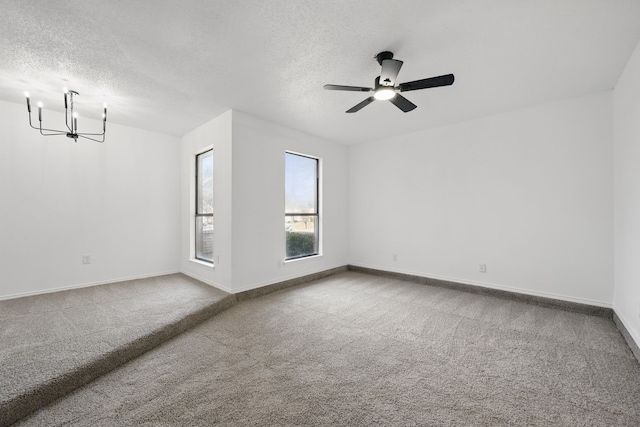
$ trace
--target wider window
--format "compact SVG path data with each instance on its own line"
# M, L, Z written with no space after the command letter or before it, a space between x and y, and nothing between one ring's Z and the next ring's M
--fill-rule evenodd
M286 245L286 260L316 255L319 253L319 160L308 156L285 152L285 223Z
M200 260L213 263L213 233L214 229L213 216L213 150L209 150L196 156L196 198L195 221L195 257Z

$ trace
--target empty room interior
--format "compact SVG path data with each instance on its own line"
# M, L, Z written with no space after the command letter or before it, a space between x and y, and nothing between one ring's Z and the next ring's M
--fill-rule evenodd
M0 3L0 426L112 425L541 425L639 426L640 416L640 0L455 1L365 0L326 1L28 1Z

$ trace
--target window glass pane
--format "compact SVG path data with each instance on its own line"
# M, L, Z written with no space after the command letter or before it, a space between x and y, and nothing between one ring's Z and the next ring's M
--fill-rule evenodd
M196 208L198 213L213 213L213 152L211 150L197 156L197 204Z
M285 220L286 246L286 255L287 259L317 254L318 252L318 215L311 216L287 216Z
M317 168L318 160L290 153L286 153L285 188L285 213L317 213Z
M201 217L196 217L196 258L207 261L213 262L213 216L203 216Z

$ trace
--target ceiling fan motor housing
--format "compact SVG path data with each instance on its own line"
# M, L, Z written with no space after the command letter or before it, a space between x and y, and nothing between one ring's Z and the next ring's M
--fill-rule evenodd
M382 66L382 62L385 60L389 59L393 59L394 54L393 53L388 51L378 53L375 58L376 58L377 62Z

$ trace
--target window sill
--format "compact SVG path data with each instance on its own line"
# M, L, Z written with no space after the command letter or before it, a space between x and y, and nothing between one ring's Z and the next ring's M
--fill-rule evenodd
M304 257L289 259L284 261L285 266L286 264L298 262L306 260L317 259L323 257L323 254L316 254L318 255L313 255Z
M200 260L199 259L191 258L193 259L189 259L189 261L206 267L209 267L215 270L215 266L214 263Z

